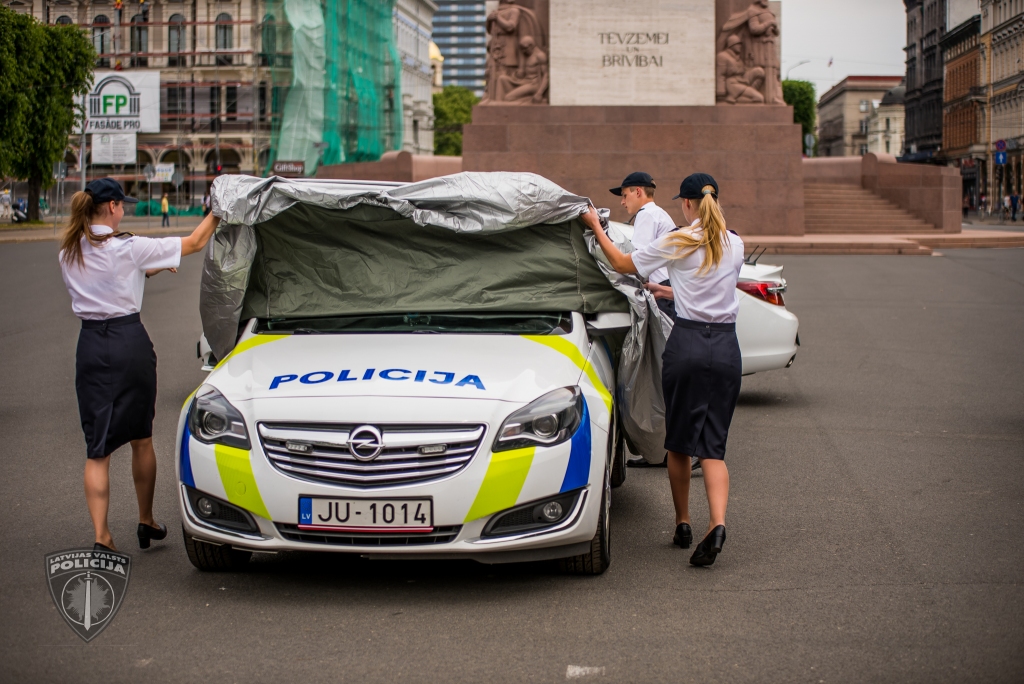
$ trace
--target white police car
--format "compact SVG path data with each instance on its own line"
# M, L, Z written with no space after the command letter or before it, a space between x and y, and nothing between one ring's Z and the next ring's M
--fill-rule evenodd
M628 326L628 314L607 313L589 317L570 311L563 314L389 314L286 320L250 319L233 350L182 407L178 429L177 466L184 537L190 561L201 570L233 569L245 564L253 551L308 550L351 552L379 557L473 559L486 563L555 559L569 572L598 575L609 565L610 469L616 439L613 417L614 374L609 346L596 334L612 326Z

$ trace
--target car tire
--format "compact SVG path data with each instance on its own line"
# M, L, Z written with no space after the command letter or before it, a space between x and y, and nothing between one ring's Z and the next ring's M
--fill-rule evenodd
M228 545L217 545L197 540L188 534L183 528L184 543L190 562L201 571L211 572L240 570L246 566L251 557L252 552L235 549Z
M613 488L621 487L624 482L627 474L625 437L622 431L619 420L617 418L617 408L615 414L616 418L613 421L609 446L611 453L610 486Z
M600 575L610 566L610 504L611 498L610 479L606 470L605 485L602 492L601 508L596 533L590 543L590 551L583 554L558 560L561 573L573 575Z

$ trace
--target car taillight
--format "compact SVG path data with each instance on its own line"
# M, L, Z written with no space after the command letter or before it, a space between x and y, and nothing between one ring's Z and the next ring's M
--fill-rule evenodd
M785 306L783 294L786 290L786 285L772 282L764 282L742 281L737 283L737 288L750 295L758 298L770 304L781 306Z

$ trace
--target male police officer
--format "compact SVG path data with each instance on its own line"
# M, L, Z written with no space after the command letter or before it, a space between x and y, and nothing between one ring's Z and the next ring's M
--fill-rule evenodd
M632 242L635 249L640 249L677 228L668 213L654 203L656 184L649 174L642 172L633 172L627 176L619 187L610 189L611 193L621 197L621 204L633 218L634 232ZM676 316L666 269L662 268L651 273L646 287L653 293L660 309L674 321ZM659 464L651 464L641 457L627 460L627 465L631 467L665 467L668 459ZM693 464L699 464L698 458L694 457Z

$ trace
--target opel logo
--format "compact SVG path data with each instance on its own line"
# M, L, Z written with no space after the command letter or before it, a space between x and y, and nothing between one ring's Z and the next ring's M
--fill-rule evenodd
M365 425L355 429L349 434L348 443L348 448L353 457L358 461L367 462L374 460L380 453L384 447L381 432L373 426Z

